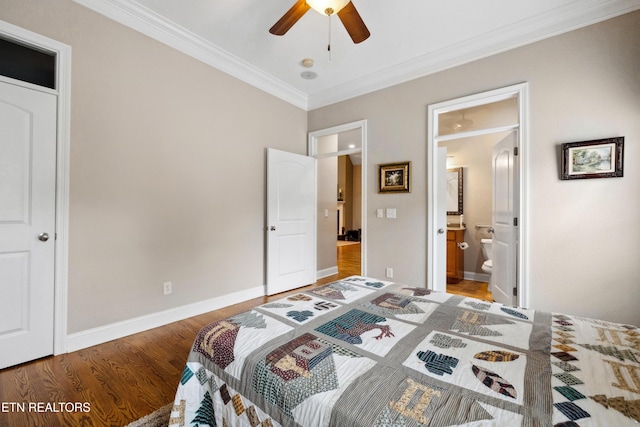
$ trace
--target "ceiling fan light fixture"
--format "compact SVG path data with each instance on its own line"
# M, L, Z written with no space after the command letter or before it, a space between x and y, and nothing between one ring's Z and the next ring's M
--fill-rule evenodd
M306 0L307 4L312 8L320 13L324 15L331 15L337 13L342 9L348 4L350 0Z

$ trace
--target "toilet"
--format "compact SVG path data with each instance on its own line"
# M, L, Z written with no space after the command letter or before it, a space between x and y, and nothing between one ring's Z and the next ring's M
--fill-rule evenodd
M492 273L492 239L481 239L481 244L482 252L484 256L485 260L481 267L484 272L490 274Z

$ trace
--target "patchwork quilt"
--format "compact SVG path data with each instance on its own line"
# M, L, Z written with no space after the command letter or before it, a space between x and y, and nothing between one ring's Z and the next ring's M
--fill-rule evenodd
M294 294L206 326L197 335L177 389L170 426L288 426L387 427L448 426L637 426L640 421L640 331L637 327L518 308L359 276L354 276L318 288Z

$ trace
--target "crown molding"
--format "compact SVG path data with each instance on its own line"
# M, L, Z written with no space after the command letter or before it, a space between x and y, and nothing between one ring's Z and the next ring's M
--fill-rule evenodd
M84 6L180 51L289 103L307 111L336 103L454 67L602 21L640 9L640 0L577 0L567 5L464 41L356 79L312 94L307 94L266 73L260 69L194 34L175 25L161 16L131 0L73 0Z
M306 94L259 69L200 37L172 23L161 16L131 0L73 0L76 2L119 23L135 30L226 73L242 81L260 89L297 107L307 110L308 98Z
M308 109L312 110L360 96L382 89L490 56L577 29L640 9L640 0L585 1L581 0L525 20L504 27L474 38L448 46L444 49L429 53L405 62L332 87L326 90L309 95Z

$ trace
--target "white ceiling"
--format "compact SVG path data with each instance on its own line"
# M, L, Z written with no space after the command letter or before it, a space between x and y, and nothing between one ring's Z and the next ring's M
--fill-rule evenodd
M311 9L282 37L272 35L267 31L296 1L290 0L75 0L75 1L188 54L263 90L304 109L312 109L373 91L626 13L640 8L639 0L352 0L371 33L371 37L360 44L354 45L337 17L331 18L331 59L327 51L329 36L329 18ZM310 70L318 75L314 80L302 79L301 72ZM303 58L312 58L315 64L309 69L302 67Z

